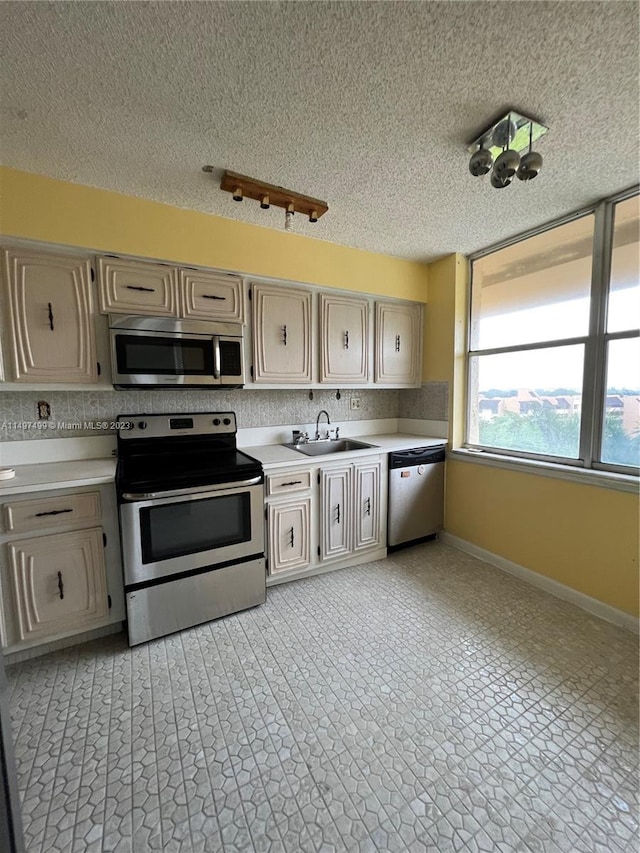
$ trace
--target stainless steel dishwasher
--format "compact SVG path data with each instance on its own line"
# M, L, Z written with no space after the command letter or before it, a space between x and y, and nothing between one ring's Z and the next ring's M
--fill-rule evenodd
M444 503L444 474L445 452L444 446L431 446L390 453L389 466L388 544L389 549L400 547L428 537L441 531L443 527Z

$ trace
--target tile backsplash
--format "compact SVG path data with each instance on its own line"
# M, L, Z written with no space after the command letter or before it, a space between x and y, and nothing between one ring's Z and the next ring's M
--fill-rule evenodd
M308 390L248 390L222 391L172 389L108 391L0 391L0 441L88 436L113 433L110 423L120 414L231 410L236 413L239 429L313 422L321 409L327 409L333 422L409 417L437 420L447 420L448 383L425 383L422 388L413 390L351 389L340 392L340 399L336 399L336 390L314 390L310 401ZM50 405L50 418L38 422L38 404L44 401ZM351 397L359 397L360 407L354 411L350 407Z
M449 391L449 382L428 382L422 384L420 388L402 390L399 395L399 401L398 418L411 418L436 421L448 421Z

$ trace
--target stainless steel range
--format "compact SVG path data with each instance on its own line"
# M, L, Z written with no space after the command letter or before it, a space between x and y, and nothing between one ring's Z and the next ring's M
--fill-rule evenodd
M266 578L264 547L264 477L260 463L236 448L236 420L234 412L214 412L183 415L119 415L117 482L129 639L131 646L265 602Z

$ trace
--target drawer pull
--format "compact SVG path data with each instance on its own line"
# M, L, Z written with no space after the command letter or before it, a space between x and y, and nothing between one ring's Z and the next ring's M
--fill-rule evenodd
M279 485L284 486L291 486L295 485L302 484L302 481L298 480L294 481L283 482Z
M142 286L135 286L127 285L126 288L131 290L145 292L155 292L155 288L150 288Z
M52 303L48 302L48 313L49 327L51 331L54 331L54 318L52 308Z
M224 301L226 301L226 297L224 297L217 295L202 294L202 298L213 300Z
M64 599L64 587L62 578L62 574L59 570L57 574L58 576L58 582L59 596L61 600Z
M287 346L287 328L286 323L283 327L283 335L282 342L284 346Z
M54 510L51 511L39 512L35 514L35 517L52 516L60 514L70 513L74 511L71 507L66 509Z
M349 348L349 332L347 329L344 334L344 347L347 351Z

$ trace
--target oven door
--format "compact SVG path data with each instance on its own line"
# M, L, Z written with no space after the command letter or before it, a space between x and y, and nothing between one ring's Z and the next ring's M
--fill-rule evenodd
M160 385L165 386L207 386L220 384L220 357L217 336L170 332L159 332L129 329L111 329L110 335L111 343L112 380L115 387L148 386Z
M120 517L125 587L145 583L203 567L225 566L264 554L264 488L260 476L242 483L199 489L196 493L183 492L152 495L123 495L125 502L120 505Z

